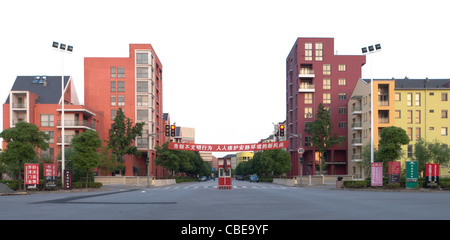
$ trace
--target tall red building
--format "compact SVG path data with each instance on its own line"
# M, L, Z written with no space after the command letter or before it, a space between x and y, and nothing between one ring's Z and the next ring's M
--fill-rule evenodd
M365 56L334 55L334 38L298 38L286 59L286 123L287 129L286 134L290 142L288 150L290 154L292 166L289 176L298 176L301 170L303 175L315 175L319 166L319 156L311 142L311 135L305 132L305 124L314 120L320 102L330 111L332 122L332 129L340 136L347 136L347 104L356 83L361 76L361 69L365 62ZM331 175L342 174L347 174L347 144L343 143L332 147L326 154L327 158L326 163L327 174ZM303 156L303 165L300 169L300 156ZM303 148L303 154L298 153L298 148Z
M145 153L140 157L126 155L125 160L125 176L145 176L147 173L146 159L148 154L150 163L149 170L149 175L158 177L164 174L161 167L155 165L155 147L162 144L165 141L164 134L156 134L164 131L163 98L162 93L163 89L162 74L162 65L151 44L129 44L129 57L102 58L104 57L84 58L84 81L85 105L97 110L103 112L104 120L101 133L101 139L108 140L108 132L119 108L123 109L126 117L131 119L134 123L141 122L145 122L143 133L142 137L138 137L135 143L139 151Z

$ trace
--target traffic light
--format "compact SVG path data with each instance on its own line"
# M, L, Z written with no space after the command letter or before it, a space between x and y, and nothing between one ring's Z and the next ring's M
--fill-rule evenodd
M170 137L170 125L165 125L165 135L166 137Z
M175 133L176 127L175 125L171 125L170 134L172 137L175 137Z
M280 136L284 136L284 131L285 127L282 123L279 127L279 130Z

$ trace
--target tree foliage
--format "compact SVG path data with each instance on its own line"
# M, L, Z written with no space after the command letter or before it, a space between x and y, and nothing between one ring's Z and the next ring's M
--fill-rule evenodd
M427 163L435 163L447 165L450 161L450 150L447 144L436 141L430 143L425 141L421 139L414 144L414 150L413 154L416 161L418 161L418 171L424 174L425 172L425 167Z
M308 132L312 134L311 141L312 144L320 154L321 163L325 163L326 161L325 153L336 144L341 144L345 141L345 137L339 136L332 130L332 126L330 117L330 113L325 108L321 102L318 107L318 111L315 117L315 121L308 123ZM320 164L320 172L322 172L322 164Z
M7 129L2 132L0 136L7 143L7 147L0 156L0 164L4 164L5 169L12 175L17 177L17 179L22 180L22 176L24 163L36 162L38 149L47 150L49 146L47 142L49 140L49 136L45 132L40 132L38 127L33 124L25 122L19 122L12 128Z
M291 165L290 156L288 152L284 150L280 149L273 149L255 153L252 159L248 161L239 163L239 164L236 168L236 175L247 175L256 174L261 176L271 174L278 175L282 175L286 173L291 169Z
M74 152L73 156L71 158L72 164L73 162L73 167L82 170L86 171L86 188L88 187L89 171L99 166L101 160L101 156L99 155L98 150L101 146L101 141L97 132L92 130L88 130L83 132L79 135L73 138L71 144L73 148Z
M400 159L402 155L401 148L402 150L402 145L408 144L410 140L405 130L399 127L392 126L386 127L381 131L381 137L379 141L379 145L377 161L383 162L383 171L387 173L388 163L390 161L394 161Z
M124 161L124 156L127 154L138 154L137 147L133 145L134 141L137 136L142 136L142 130L145 123L136 123L133 127L133 123L131 119L126 117L122 109L120 107L118 110L112 126L109 131L109 140L106 141L110 150L114 157L118 162L123 163Z

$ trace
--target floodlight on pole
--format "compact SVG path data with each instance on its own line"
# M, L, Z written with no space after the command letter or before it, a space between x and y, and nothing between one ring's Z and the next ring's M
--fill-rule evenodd
M373 101L374 97L373 90L373 69L372 54L371 56L371 86L370 90L371 98L371 142L371 163L375 162L374 161L374 122ZM372 45L368 47L369 51L368 53L366 46L362 48L362 53L365 54L369 54L381 51L381 46L380 44L376 44L375 47Z
M55 50L61 51L62 55L61 66L62 71L61 80L61 107L62 111L61 116L61 138L62 142L61 147L61 176L64 176L65 164L65 129L64 108L64 53L71 53L73 50L73 46L69 45L67 49L66 48L66 44L60 43L53 41L52 46ZM62 181L64 188L65 186L64 177L63 179L62 177Z

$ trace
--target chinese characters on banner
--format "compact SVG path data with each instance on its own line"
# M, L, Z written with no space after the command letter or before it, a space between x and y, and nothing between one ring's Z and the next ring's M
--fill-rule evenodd
M401 165L402 164L398 161L389 161L388 164L388 172L389 180L388 178L389 183L401 184L400 183Z
M371 186L382 186L383 184L383 173L382 175L383 167L383 163L381 162L375 162L371 163Z
M25 164L24 167L25 177L24 184L27 185L38 185L39 183L39 164Z
M173 150L196 151L220 152L225 152L248 151L268 150L273 149L282 149L288 147L289 141L283 141L279 142L262 143L244 144L201 144L181 143L169 142L169 149Z
M428 187L435 186L438 184L439 180L439 164L431 164L427 163L425 169L426 179L426 186Z
M70 170L64 170L64 180L63 178L64 189L69 190L72 188L71 179L72 171Z
M57 164L44 164L43 167L44 167L44 171L45 185L46 188L55 188L57 184Z

